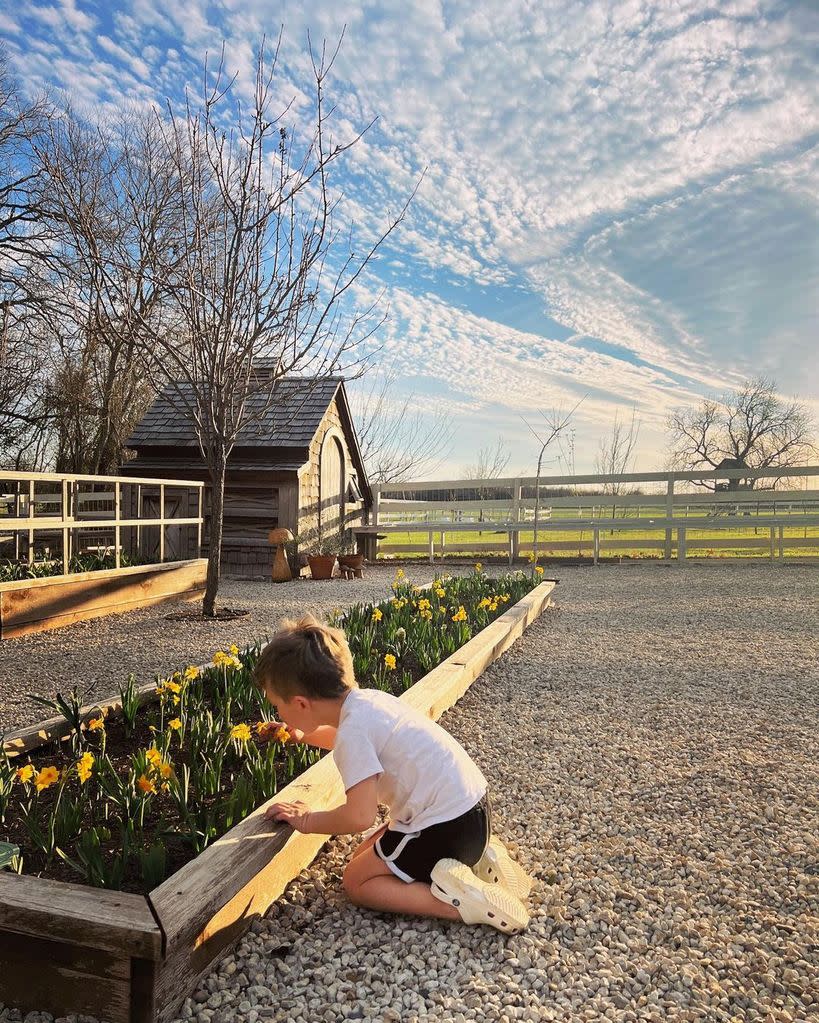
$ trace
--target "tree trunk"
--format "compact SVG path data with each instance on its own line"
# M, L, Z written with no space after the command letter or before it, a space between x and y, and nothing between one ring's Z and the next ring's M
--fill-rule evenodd
M203 604L203 617L215 618L216 600L219 585L223 524L224 497L227 463L226 458L220 454L217 459L216 465L211 467L211 498L208 561L206 579L206 588Z

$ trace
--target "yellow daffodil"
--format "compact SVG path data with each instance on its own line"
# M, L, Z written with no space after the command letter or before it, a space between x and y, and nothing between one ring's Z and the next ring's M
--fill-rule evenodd
M377 607L372 610L372 621L377 622L381 621L383 617L383 612Z
M77 773L80 781L83 785L88 781L91 776L92 770L95 760L94 756L89 752L85 752L77 764Z
M402 568L398 568L396 572L396 579L401 579L405 578L405 573L403 569Z
M199 669L195 666L189 666L185 670L184 675L185 681L191 681L199 677Z
M544 570L542 566L535 566L535 567L534 571L539 575L543 575Z
M162 761L162 755L159 750L154 747L152 747L146 750L146 758L148 762L154 769L158 768Z
M291 736L288 730L283 726L278 727L274 734L274 739L280 743L284 743L290 740Z
M174 694L179 694L181 691L181 685L174 681L167 681L167 690Z
M44 790L59 781L59 773L56 767L50 766L39 770L34 779L36 788L38 792Z
M15 775L18 781L22 783L27 783L31 781L35 772L33 765L28 764L23 767L19 768L15 771Z
M234 657L238 656L239 652L239 648L236 644L232 644L229 648L229 653Z
M153 781L144 774L137 779L137 788L144 794L155 794L157 790Z
M438 608L440 614L446 614L446 608L443 606L442 606Z
M431 620L432 616L432 611L428 609L419 609L419 617L425 620Z
M478 609L489 608L492 602L489 598L485 597L481 599L478 605Z
M160 766L159 771L161 777L166 780L173 777L173 767L168 761L164 761Z
M475 571L477 572L481 572L482 568L482 563L478 562L475 565Z
M92 732L102 730L104 729L104 719L101 717L97 717L89 720L87 724L88 730Z
M396 666L396 659L393 654L387 653L384 657L384 661L385 665L388 670L395 670Z
M248 741L251 737L251 731L249 726L243 722L232 727L230 733L230 738L237 741Z
M230 659L226 653L220 650L213 655L212 662L214 666L219 667L227 664Z
M446 591L442 588L436 588L435 591L436 596L440 599L446 598Z
M431 602L427 599L420 599L418 604L419 609L429 609L431 606Z
M452 622L459 622L467 620L467 614L463 606L459 606L457 611L452 617Z
M168 727L176 732L182 728L182 721L178 718L174 718L168 722Z
M155 691L156 695L163 695L166 690L164 682L156 686Z

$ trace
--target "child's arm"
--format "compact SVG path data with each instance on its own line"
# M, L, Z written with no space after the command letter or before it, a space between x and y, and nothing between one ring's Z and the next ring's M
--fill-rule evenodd
M305 734L301 730L297 729L292 734L295 741L312 745L323 749L330 750L334 748L336 736L337 728L331 725L321 725L309 733Z
M306 734L298 728L289 730L290 741L308 744L331 751L334 747L337 727L329 725L323 725ZM285 727L281 722L275 721L265 722L265 726L258 729L258 739L263 742L275 737L277 730Z
M378 775L374 775L357 784L347 791L347 799L344 804L328 811L311 811L307 805L302 802L272 804L265 812L265 817L289 823L297 831L308 834L354 834L365 830L374 822L378 809L377 786Z

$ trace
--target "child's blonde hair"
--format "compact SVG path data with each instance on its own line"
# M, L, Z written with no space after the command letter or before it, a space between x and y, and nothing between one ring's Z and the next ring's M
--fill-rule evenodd
M289 701L297 694L314 699L332 699L344 695L350 688L357 688L353 670L352 656L344 634L340 629L328 627L310 614L298 620L285 620L278 631L263 650L254 670L254 679L259 687Z

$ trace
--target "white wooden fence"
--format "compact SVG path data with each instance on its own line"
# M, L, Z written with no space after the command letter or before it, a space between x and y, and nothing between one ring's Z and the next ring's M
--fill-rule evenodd
M819 466L805 466L778 473L767 470L721 470L710 472L669 472L541 477L538 525L538 551L591 551L596 564L602 550L662 550L664 559L684 561L689 550L767 549L771 558L784 559L785 550L819 547L819 489L806 489L819 478ZM431 562L438 553L507 553L510 563L532 551L538 478L522 477L493 480L419 481L375 487L371 523L354 531L365 539L370 557L386 554L427 554ZM750 479L769 486L758 489L693 489L693 484L708 481L725 486L738 479ZM389 539L395 534L425 534L425 540L395 543ZM460 495L477 492L509 495L478 500ZM550 496L548 487L573 491L567 496ZM443 496L434 500L415 498L419 491ZM477 540L485 533L505 536L505 540ZM726 531L751 531L754 535L726 536ZM475 542L452 536L475 533ZM633 492L617 495L610 491L625 487ZM773 488L784 481L783 490Z
M119 568L123 545L123 530L131 530L138 550L146 529L158 528L159 538L158 553L160 562L165 560L167 531L174 527L197 527L196 558L201 552L203 512L202 496L204 484L198 481L154 478L0 471L0 557L33 564L38 540L61 537L61 559L66 573L73 553L82 547L76 542L79 534L89 537L99 540L98 547L112 548ZM195 515L179 516L166 514L168 503L173 499L178 509L183 493L187 510L195 507ZM156 514L144 511L151 503L156 505Z

